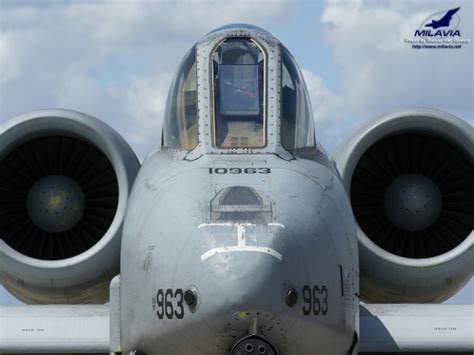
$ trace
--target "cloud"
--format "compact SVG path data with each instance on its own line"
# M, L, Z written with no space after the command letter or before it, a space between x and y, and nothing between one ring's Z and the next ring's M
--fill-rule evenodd
M162 122L161 118L165 110L166 101L173 74L171 73L159 73L150 78L134 78L130 83L127 94L127 110L133 120L135 126L131 135L129 135L129 143L138 145L143 138L147 141L154 140L154 147L160 143Z
M316 73L305 69L304 73L313 102L313 107L319 128L326 133L321 140L333 151L336 142L343 138L357 122L385 112L406 107L422 106L440 109L458 115L472 123L473 109L473 44L465 45L463 49L444 50L430 49L420 50L412 49L410 45L404 42L405 37L413 37L414 31L426 17L435 12L447 9L453 5L449 2L441 3L406 1L377 2L367 1L331 1L324 7L320 19L324 39L332 49L334 59L341 71L339 86L330 91ZM472 38L472 3L462 3L462 25L461 29L463 37Z
M321 77L309 70L303 69L302 71L309 94L316 122L316 124L324 122L331 119L334 119L337 115L336 110L340 107L339 99L326 85Z
M233 22L246 22L262 25L274 21L283 21L288 5L286 0L267 0L264 12L261 4L248 1L241 2L213 1L104 1L48 2L40 4L35 2L1 2L2 19L0 26L0 123L20 113L43 108L58 107L75 109L98 117L109 123L128 139L141 157L159 142L161 121L171 75L184 54L200 36L221 25Z

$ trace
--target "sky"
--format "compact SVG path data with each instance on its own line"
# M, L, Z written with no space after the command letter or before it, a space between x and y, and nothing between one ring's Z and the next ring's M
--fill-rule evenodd
M459 27L463 38L473 38L474 3L470 1L395 0L391 1L293 1L289 0L239 1L65 1L46 1L0 0L0 124L21 113L46 108L67 108L87 113L103 120L117 130L131 145L141 160L159 144L162 119L169 86L177 65L187 50L202 36L215 28L228 23L250 23L267 29L284 43L300 64L310 93L316 124L316 137L330 154L352 130L367 120L383 113L408 107L427 107L446 111L474 125L473 90L474 44L466 44L460 49L414 49L406 41L429 15L459 6ZM454 303L474 303L474 280L448 301ZM15 304L16 300L0 286L0 304Z

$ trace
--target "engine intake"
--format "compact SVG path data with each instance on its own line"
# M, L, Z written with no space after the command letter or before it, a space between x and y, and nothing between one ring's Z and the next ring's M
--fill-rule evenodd
M351 184L351 197L354 213L361 228L370 239L381 248L393 254L409 258L428 258L443 254L455 248L467 238L473 229L474 217L474 168L466 152L440 137L412 132L390 136L379 141L369 148L362 156L354 171Z
M4 124L1 129L0 146L0 233L1 281L17 297L28 303L50 303L105 302L108 297L108 285L111 279L118 271L120 250L121 227L129 191L139 168L138 160L128 144L111 128L95 118L76 112L64 110L45 110L22 115Z
M412 109L382 116L365 125L339 147L336 154L336 161L342 177L350 194L354 214L357 220L361 269L361 295L367 302L428 302L445 300L456 292L472 277L474 254L473 244L474 212L474 129L456 117L439 111L424 109Z

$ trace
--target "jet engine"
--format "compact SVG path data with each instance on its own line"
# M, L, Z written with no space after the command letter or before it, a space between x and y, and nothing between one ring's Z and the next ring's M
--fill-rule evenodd
M121 229L129 193L140 165L136 156L128 144L113 129L93 117L77 112L65 110L44 110L21 115L0 126L0 279L2 284L18 298L27 303L103 303L107 301L110 279L119 272Z
M412 109L384 115L363 126L337 148L335 160L350 197L356 221L359 244L361 298L367 302L394 303L442 302L453 295L472 277L474 268L474 130L469 124L449 114L429 109Z

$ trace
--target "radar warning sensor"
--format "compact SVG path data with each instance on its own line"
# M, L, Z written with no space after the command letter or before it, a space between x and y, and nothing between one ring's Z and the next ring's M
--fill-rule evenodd
M256 26L236 24L218 28L198 41L184 57L173 80L166 105L160 148L150 154L140 167L132 150L116 132L93 117L67 110L38 111L15 118L0 127L0 274L3 285L19 298L32 305L1 308L0 352L109 352L113 354L180 355L354 355L360 352L474 351L472 305L437 305L458 291L473 276L474 154L473 128L450 114L428 109L409 109L381 116L365 124L338 148L336 162L330 159L317 140L308 92L298 64L283 44L271 34ZM35 329L46 329L39 336Z

